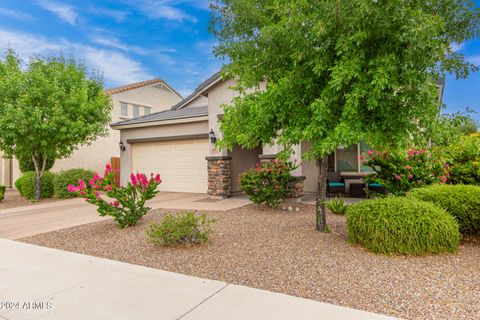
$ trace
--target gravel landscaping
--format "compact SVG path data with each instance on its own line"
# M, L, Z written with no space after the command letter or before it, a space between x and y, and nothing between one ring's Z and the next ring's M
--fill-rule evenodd
M300 211L273 210L253 205L225 212L208 212L208 216L218 218L209 244L191 247L160 247L148 243L145 231L149 221L158 221L166 210L155 210L150 213L135 227L120 230L113 221L103 221L21 239L25 242L167 270L191 275L259 288L409 319L480 319L480 242L473 240L465 241L457 254L420 257L390 257L374 255L348 243L346 237L345 217L329 215L332 233L325 234L314 231L314 206L300 205Z
M22 197L18 191L14 189L7 189L5 194L5 198L0 202L0 210L3 209L22 207L34 205L38 204L42 204L52 202L61 201L62 199L51 198L47 199L41 199L40 201L36 202L32 202L26 198Z

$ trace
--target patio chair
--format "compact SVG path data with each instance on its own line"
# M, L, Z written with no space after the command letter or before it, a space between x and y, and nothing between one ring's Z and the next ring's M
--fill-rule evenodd
M327 195L335 194L345 194L345 184L344 180L339 172L328 172L327 185Z

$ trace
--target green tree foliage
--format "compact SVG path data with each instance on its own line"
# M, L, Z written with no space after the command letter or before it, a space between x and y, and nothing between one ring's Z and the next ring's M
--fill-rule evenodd
M477 125L475 121L467 114L461 113L456 113L452 114L442 114L438 119L436 123L432 128L433 132L431 133L433 145L438 146L446 146L456 142L463 137L471 134L477 132Z
M305 156L317 160L319 171L317 206L317 230L326 230L324 197L326 189L327 155L340 145L351 145L362 140L376 147L406 144L413 138L422 139L419 128L429 127L438 112L438 88L433 80L446 72L451 72L463 79L477 68L466 61L462 55L452 50L451 43L459 43L477 36L479 23L479 11L473 8L473 1L461 0L419 1L383 0L223 0L213 4L211 30L220 43L215 49L216 56L228 58L229 62L223 69L224 77L238 76L237 90L242 94L226 107L221 127L224 136L218 143L219 147L232 148L235 142L247 148L277 142L288 150L293 145L307 140L313 146Z
M0 60L0 148L7 157L16 157L20 159L31 158L33 162L36 175L35 199L40 199L41 177L44 173L49 159L59 159L67 157L80 145L89 143L107 132L107 125L110 121L112 104L108 95L104 92L101 78L96 75L89 75L84 66L73 61L64 59L60 57L47 59L38 57L31 59L25 67L13 51L8 51L4 60Z

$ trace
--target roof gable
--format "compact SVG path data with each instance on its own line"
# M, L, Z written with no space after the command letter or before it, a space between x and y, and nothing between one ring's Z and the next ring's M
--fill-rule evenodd
M163 80L159 78L155 79L153 79L145 81L129 84L122 86L112 88L105 90L106 93L111 95L112 94L122 93L123 92L136 89L147 86L161 83L162 84L169 88L170 90L181 98L182 98L182 96Z

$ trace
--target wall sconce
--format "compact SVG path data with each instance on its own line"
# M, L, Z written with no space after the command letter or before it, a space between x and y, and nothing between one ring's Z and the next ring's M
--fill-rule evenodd
M126 149L126 148L122 140L120 140L119 145L120 151L125 151Z
M214 143L218 140L217 139L215 135L215 133L212 128L209 133L209 137L211 142Z

